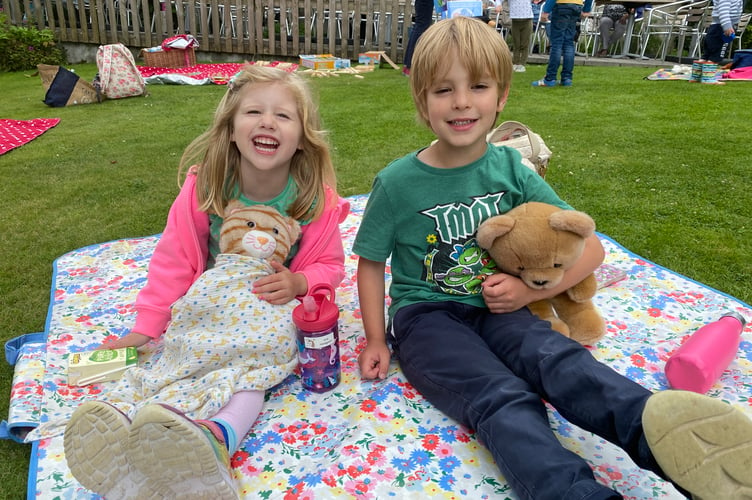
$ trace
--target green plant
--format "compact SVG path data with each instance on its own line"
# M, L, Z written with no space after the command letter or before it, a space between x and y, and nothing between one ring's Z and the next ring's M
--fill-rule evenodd
M56 44L54 38L54 33L49 29L40 30L30 26L15 26L8 23L7 16L0 12L0 70L9 71L20 71L34 68L39 64L66 65L66 55L64 49Z

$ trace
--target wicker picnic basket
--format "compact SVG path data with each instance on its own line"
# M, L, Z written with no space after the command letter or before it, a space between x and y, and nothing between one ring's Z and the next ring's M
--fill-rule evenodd
M195 51L192 46L184 50L178 49L164 50L151 52L146 49L141 49L141 56L143 57L146 66L155 67L178 68L190 66L194 66L196 63Z

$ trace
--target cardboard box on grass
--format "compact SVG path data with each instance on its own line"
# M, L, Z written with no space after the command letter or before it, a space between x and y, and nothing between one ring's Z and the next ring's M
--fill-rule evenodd
M138 364L138 356L136 347L128 347L117 349L104 349L68 354L68 385L79 386L116 380L122 375L125 370Z
M304 67L316 70L330 70L348 68L350 67L350 63L349 59L343 59L334 57L332 54L316 54L314 55L300 55L300 65Z
M381 67L382 58L381 58L382 52L376 51L370 51L363 53L359 53L358 60L359 64L373 65L375 69Z

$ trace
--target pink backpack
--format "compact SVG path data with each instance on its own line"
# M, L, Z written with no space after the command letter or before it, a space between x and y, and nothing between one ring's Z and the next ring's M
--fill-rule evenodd
M99 46L96 58L97 67L99 72L96 79L101 89L102 96L112 99L143 95L146 93L144 80L135 63L132 53L121 43Z

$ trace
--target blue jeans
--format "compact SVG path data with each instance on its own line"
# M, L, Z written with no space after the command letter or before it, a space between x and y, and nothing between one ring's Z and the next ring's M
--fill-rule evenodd
M588 462L562 446L551 429L543 400L547 401L568 421L621 447L639 466L665 477L650 452L642 427L642 411L651 392L599 362L581 345L550 329L550 324L537 318L526 308L507 314L493 314L484 309L449 301L441 303L420 303L404 307L398 311L393 320L392 345L405 376L422 395L442 412L477 432L478 438L490 451L503 475L520 498L562 500L623 498L617 493L596 481Z
M433 0L415 0L414 6L415 10L415 21L409 36L407 45L403 59L403 63L405 67L410 68L413 53L418 40L421 36L432 23L433 19L434 4Z
M545 80L549 82L556 81L560 61L562 66L561 75L561 81L572 81L575 56L574 38L576 33L576 24L580 17L583 6L575 4L560 4L556 3L553 8L551 16L550 53Z

